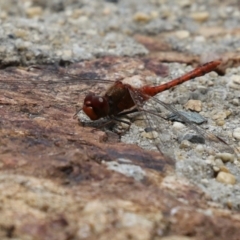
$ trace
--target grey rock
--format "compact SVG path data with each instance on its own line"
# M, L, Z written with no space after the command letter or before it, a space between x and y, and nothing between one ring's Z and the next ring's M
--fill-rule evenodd
M184 120L187 120L193 123L200 124L201 124L207 121L205 118L204 118L199 114L195 112L190 112L182 111L177 112L180 114L171 113L168 117L169 120L174 121L183 122L181 123L187 122Z

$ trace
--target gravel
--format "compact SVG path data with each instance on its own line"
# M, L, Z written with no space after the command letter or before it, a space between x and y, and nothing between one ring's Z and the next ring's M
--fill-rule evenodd
M157 35L157 34L175 32L165 39L171 44L173 50L187 54L206 55L213 53L220 54L226 52L238 52L240 48L239 32L235 31L240 24L239 0L232 0L222 4L216 0L210 1L204 0L200 1L186 0L182 1L168 0L130 0L109 1L97 0L93 1L83 0L59 0L51 1L37 0L21 1L0 1L0 12L0 56L1 66L65 62L74 62L107 55L128 56L144 55L148 54L148 50L133 38L134 34ZM181 85L172 91L167 91L159 95L160 99L170 103L175 103L176 108L182 110L185 103L190 99L199 99L202 104L199 114L209 120L202 127L228 141L232 147L239 147L239 135L240 67L236 68L229 68L224 76L209 74L203 77ZM169 122L161 121L157 132L161 140L161 146L164 146L168 155L173 155L176 160L176 171L178 175L183 176L194 182L215 200L226 204L230 198L232 206L238 208L240 202L239 181L240 177L239 162L234 160L229 170L236 179L235 185L218 183L214 177L213 163L208 164L207 159L216 155L212 149L220 149L224 144L201 145L188 143L181 147L177 141L178 137L183 135L184 129L173 128ZM142 134L146 126L143 122L141 126L132 124L129 132L122 137L122 141L137 144L148 149L156 149L155 145L156 133L149 141L149 135ZM170 73L168 78L156 79L161 82L165 82L190 70L192 66L176 63L169 63ZM231 171L234 167L238 171Z

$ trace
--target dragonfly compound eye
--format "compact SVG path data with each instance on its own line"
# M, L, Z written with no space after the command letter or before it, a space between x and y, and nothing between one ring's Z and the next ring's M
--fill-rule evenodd
M92 93L87 95L84 101L83 110L88 117L92 120L96 120L100 118L105 117L108 115L109 111L109 106L107 101L104 97L96 96L96 95Z

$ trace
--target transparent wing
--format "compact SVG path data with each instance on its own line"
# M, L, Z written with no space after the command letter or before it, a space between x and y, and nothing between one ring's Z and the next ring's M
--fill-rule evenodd
M17 101L26 101L27 98L38 100L41 100L47 94L48 98L52 97L51 103L53 101L59 104L66 101L72 104L76 104L81 105L86 94L91 91L98 95L102 95L110 85L114 83L114 80L107 80L103 79L105 76L101 69L97 72L86 71L83 67L79 67L75 65L71 65L69 68L65 68L54 66L33 66L27 69L23 68L18 68L12 67L1 70L0 77L0 88L1 104L11 104L10 99L17 99ZM22 96L21 100L20 100L20 96ZM41 101L37 102L41 104Z
M115 80L110 80L104 79L104 75L100 73L96 73L88 71L84 71L84 69L78 69L76 70L74 66L68 68L64 68L51 66L33 66L27 69L22 68L9 68L2 70L1 69L0 86L2 88L17 89L21 89L38 88L47 89L47 88L56 90L55 85L59 85L67 86L84 84L91 85L98 83L107 85L108 84L112 84Z
M137 90L130 90L131 95L135 102L137 109L142 112L147 124L149 133L145 134L156 146L159 151L172 156L173 150L179 148L188 148L188 146L184 144L183 140L187 140L193 143L201 144L205 143L205 147L211 149L209 152L213 151L216 152L225 152L234 153L235 149L232 143L228 145L229 139L225 136L220 136L205 130L204 128L199 126L195 124L180 112L170 105L160 100L156 97L151 97L148 101L144 102L142 100L150 97L143 94ZM180 124L174 127L169 120L169 114L173 114L184 123L185 127ZM219 133L216 129L216 133L219 134Z

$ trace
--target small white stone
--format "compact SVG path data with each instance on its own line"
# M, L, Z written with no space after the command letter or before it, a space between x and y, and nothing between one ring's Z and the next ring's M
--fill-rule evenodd
M208 179L204 178L200 180L202 181L201 182L205 184L209 183Z
M224 165L223 161L219 158L218 157L215 161L216 166L220 167L224 166Z
M194 40L197 42L205 42L206 40L207 39L203 36L196 36Z
M67 60L68 60L72 58L72 51L70 50L64 50L62 53L62 59Z
M210 86L208 87L214 86L214 82L212 81L208 81L207 85Z
M235 176L230 173L220 171L217 176L216 180L219 182L227 184L232 184L233 186L236 182L236 180Z
M121 163L131 163L133 162L129 159L123 158L118 158L118 162Z
M190 34L188 31L184 30L180 30L175 32L175 36L180 39L182 39L189 38Z
M219 158L224 162L233 162L234 160L234 155L230 153L224 152L226 153L218 153L215 158L215 159Z
M239 99L235 98L232 100L233 105L238 106L240 105L240 103Z
M141 136L148 139L156 139L158 136L158 132L154 131L148 132L146 132L145 131L141 133Z
M174 122L172 126L174 130L180 130L185 128L185 125L179 122Z
M216 72L210 72L209 75L211 78L215 78L219 76Z
M211 165L212 165L212 161L208 159L206 159L205 162L206 164Z
M187 7L191 5L192 3L192 1L188 0L179 0L178 3L181 7ZM177 3L177 2L176 1L176 3Z
M232 75L230 78L228 85L229 87L237 90L240 90L240 76L238 75Z
M215 172L219 172L220 170L220 168L216 166L213 166L214 173Z
M203 153L204 151L204 146L200 144L198 144L195 149L197 149L195 150L199 153Z
M138 166L131 164L125 163L127 164L123 164L113 161L109 161L111 162L105 162L106 166L107 164L108 169L118 172L129 177L133 177L134 179L138 181L142 180L145 176L145 171L139 166Z
M180 149L185 149L191 147L191 143L187 140L183 140L180 145L180 147L179 145Z
M233 82L240 85L240 75L232 75L231 78L232 81L233 79Z
M211 155L209 156L208 156L205 162L210 165L214 165L215 163L214 158L215 160L215 156Z
M134 87L138 88L143 86L144 84L144 83L141 76L139 75L133 75L135 76L125 78L122 82L128 84L129 84Z
M233 137L238 140L240 140L240 127L238 127L234 129L233 133Z

